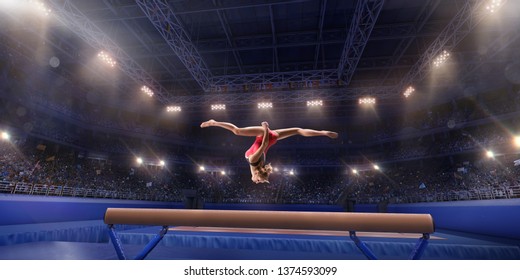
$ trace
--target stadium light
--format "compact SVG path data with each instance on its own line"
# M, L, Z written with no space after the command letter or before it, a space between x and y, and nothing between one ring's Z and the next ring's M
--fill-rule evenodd
M486 10L491 13L493 13L499 9L503 3L502 4L502 0L489 0L488 5L486 5Z
M199 165L199 170L201 171L205 171L205 167L201 165L200 167Z
M226 175L226 173L223 169L221 172L221 175Z
M143 159L141 157L137 157L136 160L136 161L139 165L143 163Z
M488 150L486 153L486 156L489 158L494 158L495 155L493 151Z
M151 89L146 86L142 86L141 91L148 95L148 96L152 97L154 94L154 93Z
M364 105L374 105L376 103L376 99L371 97L366 97L364 98L360 98L359 100L359 104Z
M321 100L310 100L312 101L307 101L307 107L319 107L323 106L323 101Z
M270 102L260 102L262 103L258 103L258 109L269 109L273 107L273 104Z
M211 105L211 110L215 111L222 110L226 110L226 105L224 104L215 104Z
M354 174L358 174L358 173L357 169L352 169L352 173Z
M450 53L445 50L442 53L434 59L433 63L436 68L440 67L443 63L445 63L450 55Z
M520 136L515 136L513 140L514 143L516 147L520 147Z
M100 59L111 67L114 67L116 65L116 61L109 55L102 51L99 54L98 52L98 56Z
M380 167L376 164L374 164L373 167L375 170L380 170Z
M52 11L51 9L46 6L43 2L39 1L32 1L32 0L28 3L33 4L34 4L37 10L38 10L43 14L46 16L49 16Z
M179 106L167 106L166 109L167 112L179 112L181 111L181 107Z
M8 133L4 131L2 131L1 134L1 139L4 140L9 140L10 138L10 137L9 133Z
M159 165L161 166L165 166L165 161L161 160L160 159Z
M407 98L416 90L411 86L409 86L405 91L403 94L405 97L406 98Z

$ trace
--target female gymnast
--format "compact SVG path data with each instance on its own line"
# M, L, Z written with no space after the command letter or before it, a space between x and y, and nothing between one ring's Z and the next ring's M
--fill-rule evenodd
M324 136L334 139L339 135L335 132L322 130L320 131L309 129L303 129L298 127L281 129L274 130L270 130L267 122L262 122L261 126L253 126L240 128L231 123L225 122L221 122L211 119L201 124L200 127L203 128L214 126L221 127L234 133L235 135L244 136L256 137L255 141L251 147L245 152L245 157L249 164L253 182L257 183L269 183L268 179L270 174L272 173L272 168L270 164L266 164L266 154L269 148L275 144L278 141L292 136L299 135L307 137Z

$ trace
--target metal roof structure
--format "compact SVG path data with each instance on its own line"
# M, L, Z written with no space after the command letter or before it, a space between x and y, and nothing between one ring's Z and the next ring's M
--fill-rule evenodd
M432 70L432 61L444 51L450 51L450 63L457 66L458 80L440 84L444 91L461 89L466 82L479 78L478 69L487 64L504 64L513 54L509 51L519 44L520 25L515 11L520 4L515 1L499 1L502 9L498 20L487 8L494 0L352 0L245 0L239 1L207 0L193 1L171 0L48 0L42 2L53 11L48 16L53 19L43 35L35 25L20 26L21 18L13 16L25 35L38 36L52 49L48 52L61 59L60 74L73 76L79 66L96 72L90 61L96 53L103 50L114 58L120 71L118 79L102 74L100 79L83 81L93 91L102 91L109 87L124 93L126 98L141 94L138 89L145 85L152 90L159 104L194 107L219 102L232 106L242 106L260 96L287 105L304 102L311 98L319 98L330 104L341 104L368 95L383 100L400 100L408 85L418 89ZM2 37L13 40L29 49L36 49L29 39L13 36L13 29L2 31ZM508 55L499 55L505 50Z

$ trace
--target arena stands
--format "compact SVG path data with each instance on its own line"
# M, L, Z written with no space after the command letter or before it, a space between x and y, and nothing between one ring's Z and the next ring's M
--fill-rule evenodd
M373 170L361 171L357 174L337 174L338 169L322 168L319 172L288 175L281 171L274 173L271 184L257 185L252 183L244 167L235 166L234 171L224 175L219 172L206 172L197 170L196 165L189 164L166 167L148 165L136 166L131 161L85 157L81 152L57 145L41 144L35 139L12 141L3 141L1 145L0 170L0 191L4 193L38 195L107 198L164 201L180 201L184 199L182 191L186 189L194 189L206 203L272 203L295 204L336 204L340 198L348 198L360 203L371 203L388 202L399 203L480 199L495 199L520 197L520 169L512 165L516 155L505 155L491 160L484 158L450 164L445 158L440 159L404 161L391 164L379 171ZM307 162L301 154L296 161L318 168L325 163L311 158L317 155L312 153ZM500 140L492 129L482 137ZM221 160L216 162L226 164Z

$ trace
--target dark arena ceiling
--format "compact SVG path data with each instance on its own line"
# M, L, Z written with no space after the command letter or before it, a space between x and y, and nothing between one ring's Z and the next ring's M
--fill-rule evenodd
M342 118L350 118L362 96L376 98L380 117L386 112L400 113L469 95L506 87L518 82L520 2L512 0L351 0L228 0L175 1L155 0L46 0L39 6L33 1L2 1L0 25L3 63L16 63L21 68L32 91L46 91L41 104L52 107L54 101L71 104L82 103L78 110L88 110L94 107L111 107L122 110L164 114L167 106L180 106L185 119L194 124L211 116L211 104L225 104L228 118L242 121L248 118L246 112L256 111L258 102L272 102L274 111L285 113L287 119L305 119L306 101L323 100L323 108ZM101 64L98 55L101 50L116 62L114 68ZM434 67L434 60L446 50L450 55L444 66ZM140 90L144 85L155 93L151 98ZM407 98L402 95L410 85L416 90ZM50 10L47 15L41 15L40 6Z

